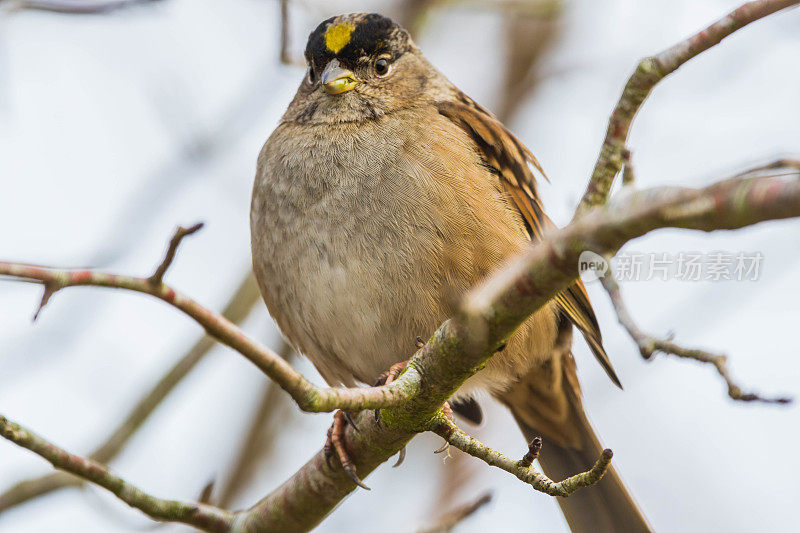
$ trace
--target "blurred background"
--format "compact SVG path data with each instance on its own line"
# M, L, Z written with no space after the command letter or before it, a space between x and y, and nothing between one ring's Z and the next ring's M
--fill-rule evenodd
M65 267L87 266L147 276L160 259L175 225L205 221L203 232L186 239L165 281L219 311L233 299L232 315L252 335L278 349L281 338L247 277L250 266L248 214L256 155L299 85L306 36L325 17L348 11L381 11L406 24L429 59L463 90L499 115L538 157L552 181L540 187L549 213L561 225L569 220L595 162L610 112L638 58L664 49L735 8L740 0L389 1L161 0L99 2L109 9L97 14L58 13L90 2L0 0L0 258ZM30 318L41 294L39 287L0 280L0 411L72 452L89 455L123 423L121 431L99 455L128 480L156 496L195 500L213 479L212 501L232 507L249 506L289 476L322 446L332 416L304 414L240 355L202 340L201 328L166 305L143 296L82 287L59 292L34 325ZM664 356L646 364L618 325L601 286L588 287L625 392L613 387L580 339L575 348L587 409L628 485L658 531L790 531L797 527L800 408L732 402L713 368ZM701 186L770 159L800 153L800 9L760 20L685 66L655 89L636 121L630 138L639 186ZM795 336L800 309L800 220L764 224L738 232L709 234L664 230L632 243L625 250L644 252L760 252L764 256L758 281L633 281L622 285L628 302L643 329L662 336L674 331L678 343L729 353L734 376L743 386L768 395L800 395L800 364ZM555 501L455 450L448 459L431 453L442 440L425 434L414 440L400 469L384 465L366 480L373 491L356 491L317 530L411 532L433 525L442 513L491 490L493 501L457 526L457 531L566 531ZM73 486L15 505L21 489L0 496L1 533L142 531L154 523L98 488ZM52 472L42 458L0 440L0 491ZM521 457L526 445L507 412L483 398L488 420L472 433L506 454ZM155 387L165 399L150 400L123 425L135 405ZM295 366L317 383L323 383L309 362L293 357ZM167 525L160 530L185 531L186 527Z

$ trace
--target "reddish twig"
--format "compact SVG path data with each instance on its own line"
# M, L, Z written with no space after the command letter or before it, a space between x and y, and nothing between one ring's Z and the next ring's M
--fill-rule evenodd
M162 284L164 275L173 261L178 248L185 237L193 234L203 228L204 223L200 222L186 229L179 225L169 243L167 251L162 261L156 269L154 273L148 278L148 282L152 285L158 285Z
M43 289L42 296L38 305L32 317L32 321L36 321L43 308L47 305L53 295L61 288L58 284L54 283L49 283L45 282L43 285Z
M734 177L740 177L751 176L762 173L767 173L772 176L781 175L785 175L800 174L800 160L789 158L779 158L769 163L757 166L744 171L733 176ZM782 171L778 173L773 171Z
M183 312L200 324L210 335L242 354L291 395L301 409L316 412L328 412L338 409L353 411L385 407L402 403L415 389L402 379L390 385L374 387L336 388L319 388L293 369L288 363L273 351L247 336L240 328L223 316L204 307L192 299L180 293L163 283L154 283L152 278L140 278L87 270L75 270L52 269L25 264L0 261L0 274L28 281L36 281L45 285L45 291L51 294L64 288L76 286L93 286L124 289L151 295L169 304ZM180 238L173 238L170 250L180 242ZM164 261L161 266L169 266L169 261Z

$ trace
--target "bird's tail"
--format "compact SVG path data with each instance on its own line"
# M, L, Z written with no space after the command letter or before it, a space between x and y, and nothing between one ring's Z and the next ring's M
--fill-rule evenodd
M565 342L565 349L545 365L532 371L499 398L509 408L528 442L540 435L544 442L539 458L540 464L546 475L556 481L590 469L599 457L603 449L582 407L574 360ZM557 497L558 503L573 533L628 533L651 532L651 527L614 469L610 467L598 485L582 488L567 498Z

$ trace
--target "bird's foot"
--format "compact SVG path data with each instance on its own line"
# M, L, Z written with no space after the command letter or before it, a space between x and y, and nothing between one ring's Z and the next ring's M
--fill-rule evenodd
M331 459L334 455L338 458L341 465L350 478L360 487L370 490L357 475L356 468L348 452L345 441L345 431L348 424L352 426L355 431L359 431L350 413L340 410L335 413L333 422L328 431L324 451L326 462L332 469ZM376 381L375 386L387 385L396 380L407 365L408 360L392 365L389 370L381 374ZM392 466L397 467L405 460L405 447L399 452L397 462ZM380 426L379 410L375 409L375 419ZM417 337L417 345L422 339Z
M388 385L397 379L402 372L408 364L408 360L393 364L388 370L379 375L376 381L374 386Z
M327 433L327 437L324 449L325 460L329 468L333 468L331 464L331 458L335 455L338 459L344 470L357 486L370 491L370 488L363 483L357 474L356 468L347 449L345 438L345 431L348 424L352 425L354 430L358 430L350 414L340 410L335 413L333 422Z
M381 374L376 381L374 386L387 385L396 380L408 364L408 360L392 365L389 370ZM442 407L443 414L452 421L454 420L453 411L448 401ZM403 462L405 455L405 447L400 452L398 460L393 467L397 467ZM375 420L380 426L380 410L375 408L374 413ZM417 337L416 344L419 349L425 344L421 337Z

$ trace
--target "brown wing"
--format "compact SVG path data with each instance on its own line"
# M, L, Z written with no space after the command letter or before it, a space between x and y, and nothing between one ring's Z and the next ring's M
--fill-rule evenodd
M536 170L546 179L541 166L529 150L490 113L461 92L457 94L456 101L440 102L437 106L439 112L462 128L474 141L483 159L497 176L507 194L522 216L531 239L535 241L541 240L544 230L554 225L544 212L536 190L536 179L532 169ZM556 297L557 302L567 317L582 333L597 359L613 382L621 387L620 382L602 345L602 339L598 323L582 282L578 281Z

